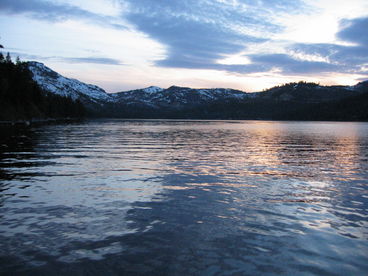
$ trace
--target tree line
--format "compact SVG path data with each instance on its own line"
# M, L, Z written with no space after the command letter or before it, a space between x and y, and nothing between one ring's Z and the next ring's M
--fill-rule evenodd
M32 74L29 70L26 62L21 62L18 56L15 62L13 62L9 53L5 56L0 51L0 120L3 121L44 119L54 118L52 119L71 118L80 118L85 116L85 109L83 105L80 101L74 101L70 98L60 96L43 91L39 86L32 78Z

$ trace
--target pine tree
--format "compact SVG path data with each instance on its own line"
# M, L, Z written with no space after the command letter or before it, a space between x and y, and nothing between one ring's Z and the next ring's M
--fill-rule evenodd
M20 60L19 56L17 56L16 61L16 65L20 66L19 65L21 64L21 60Z
M5 60L2 52L0 52L0 63L3 63ZM4 48L3 45L0 44L0 48Z
M10 52L8 52L5 59L6 63L11 64L12 62L11 57L9 53Z

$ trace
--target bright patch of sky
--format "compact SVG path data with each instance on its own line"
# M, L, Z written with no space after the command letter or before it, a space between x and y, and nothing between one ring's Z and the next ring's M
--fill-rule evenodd
M0 43L14 56L19 55L22 60L37 60L66 76L100 86L110 92L146 87L152 85L166 87L173 85L196 87L227 87L250 91L257 91L283 83L302 80L319 82L323 84L353 84L362 79L368 79L368 2L364 0L276 0L268 1L236 0L156 0L0 0Z
M302 13L298 15L287 15L278 19L281 25L285 26L285 30L281 33L275 35L273 39L281 40L283 39L295 42L316 43L332 43L341 42L335 37L339 29L339 21L343 19L351 19L368 16L368 2L364 0L351 0L347 1L343 0L310 0L307 1L310 8L306 13Z

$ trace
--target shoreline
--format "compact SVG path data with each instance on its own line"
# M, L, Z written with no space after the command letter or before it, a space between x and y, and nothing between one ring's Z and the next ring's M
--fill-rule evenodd
M48 124L67 123L76 122L84 120L86 118L49 118L45 119L39 119L19 120L1 120L0 122L0 126L18 126L27 127L41 125Z

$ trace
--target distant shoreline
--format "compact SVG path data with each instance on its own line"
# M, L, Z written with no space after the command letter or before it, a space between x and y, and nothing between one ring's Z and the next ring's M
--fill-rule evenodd
M67 123L74 122L82 121L85 119L81 118L48 118L46 119L34 119L14 120L4 120L0 121L0 126L25 126L23 127L31 126L49 124Z
M266 119L256 118L258 119L251 118L247 119L233 118L174 118L133 118L93 117L86 117L84 118L59 118L55 119L53 118L43 119L21 120L4 120L0 121L0 127L28 127L44 125L51 124L56 124L73 123L86 121L105 120L116 120L139 121L158 121L162 120L175 121L267 121L274 122L278 121L283 122L342 122L358 122L367 123L368 121L364 120L307 120L285 119Z

